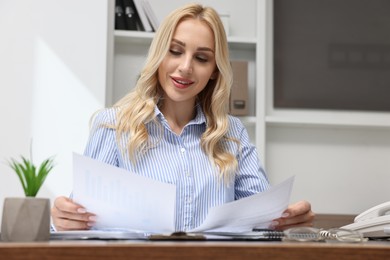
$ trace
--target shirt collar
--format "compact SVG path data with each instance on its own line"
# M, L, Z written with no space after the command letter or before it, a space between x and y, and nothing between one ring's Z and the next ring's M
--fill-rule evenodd
M200 104L198 102L196 105L196 114L195 118L190 121L187 125L198 125L205 124L206 122L206 118L204 114ZM166 122L166 120L164 116L156 104L154 112L156 117L157 117L158 121L162 122Z

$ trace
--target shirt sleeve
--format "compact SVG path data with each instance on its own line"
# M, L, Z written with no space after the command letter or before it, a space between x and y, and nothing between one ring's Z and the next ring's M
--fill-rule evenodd
M114 109L105 109L98 112L94 119L90 130L90 134L84 153L84 155L100 161L111 165L118 166L118 148L116 140L115 130L111 128L107 127L107 125L115 125L115 116L116 114Z
M234 137L240 141L240 146L238 151L236 157L238 161L238 167L235 178L235 200L242 198L250 196L266 190L270 187L269 182L262 164L259 158L256 147L250 142L249 136L247 130L238 118L229 117L231 118L230 125Z

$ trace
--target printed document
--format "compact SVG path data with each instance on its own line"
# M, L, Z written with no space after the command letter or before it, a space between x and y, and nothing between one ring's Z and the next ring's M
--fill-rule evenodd
M143 231L170 232L174 230L174 217L176 189L175 185L164 183L132 173L128 171L78 154L73 154L73 183L73 197L74 201L82 205L90 212L96 214L97 218L95 229L113 229L120 228L135 231Z
M73 159L74 184L73 197L74 201L82 205L89 211L97 214L96 229L113 230L118 229L129 230L137 232L164 233L174 232L174 218L176 190L175 185L161 182L129 172L125 170L75 153ZM241 232L250 231L254 228L268 228L272 220L279 217L288 206L293 185L294 177L292 177L264 192L219 206L210 209L205 221L199 226L188 232Z

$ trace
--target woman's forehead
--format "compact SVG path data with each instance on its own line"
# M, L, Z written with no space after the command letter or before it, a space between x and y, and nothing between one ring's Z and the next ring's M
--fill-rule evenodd
M214 34L210 27L209 27L207 23L199 19L194 18L190 18L182 20L178 23L175 30L172 38L185 44L196 44L205 48L210 48L208 49L214 50Z

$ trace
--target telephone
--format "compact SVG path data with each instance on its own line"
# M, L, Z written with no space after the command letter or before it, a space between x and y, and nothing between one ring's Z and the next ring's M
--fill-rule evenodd
M380 204L369 209L356 216L353 223L342 227L341 228L353 230L358 231L363 234L364 237L370 237L374 238L385 237L390 237L390 201Z

